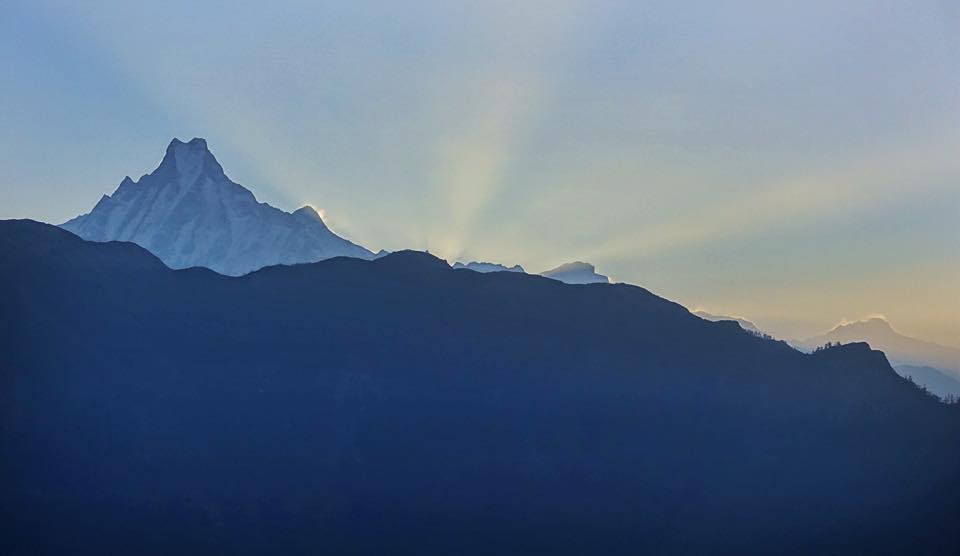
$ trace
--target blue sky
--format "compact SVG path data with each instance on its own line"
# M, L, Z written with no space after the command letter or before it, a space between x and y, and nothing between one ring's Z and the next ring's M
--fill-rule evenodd
M599 1L499 2L19 2L5 2L0 39L0 218L27 217L57 223L88 209L127 174L137 177L155 167L171 137L204 136L230 176L269 203L290 211L307 203L323 209L334 230L373 249L426 248L448 259L491 259L537 271L574 259L588 260L618 280L636 283L690 306L747 317L786 337L812 334L843 320L883 313L904 333L960 345L960 10L955 2L607 2Z

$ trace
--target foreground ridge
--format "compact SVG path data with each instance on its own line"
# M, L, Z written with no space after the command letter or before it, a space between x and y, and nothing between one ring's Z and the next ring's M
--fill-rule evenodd
M397 552L479 554L504 553L958 553L960 415L895 374L883 354L860 342L807 353L745 331L734 321L709 322L642 288L628 285L576 286L524 273L458 271L428 253L401 251L374 260L340 257L309 264L269 267L237 278L201 269L172 270L135 243L85 241L59 228L30 221L0 221L0 377L4 402L0 431L1 553L63 554L80 545L89 553L384 553Z

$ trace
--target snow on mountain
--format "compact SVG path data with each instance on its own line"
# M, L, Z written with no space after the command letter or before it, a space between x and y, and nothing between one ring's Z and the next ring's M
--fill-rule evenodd
M553 269L542 272L542 276L571 284L606 283L610 283L609 277L597 273L593 264L577 261L563 264Z
M149 250L171 268L206 267L223 274L238 276L269 265L305 263L341 256L369 259L374 257L370 251L338 236L329 230L318 213L308 205L290 214L257 200L252 192L228 178L202 138L195 138L186 143L174 138L167 148L165 156L157 169L135 181L126 176L112 195L104 195L92 210L61 225L65 229L91 241L131 241Z
M521 265L515 265L511 267L496 263L473 261L467 263L457 262L453 265L453 269L467 269L482 273L507 271L508 272L525 272Z

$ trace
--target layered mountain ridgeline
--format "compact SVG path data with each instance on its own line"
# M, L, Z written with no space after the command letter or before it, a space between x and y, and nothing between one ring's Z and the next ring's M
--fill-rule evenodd
M173 268L206 267L226 275L240 275L269 265L313 262L337 256L372 258L371 252L340 237L329 230L317 212L308 205L290 214L257 200L252 192L229 179L203 139L195 138L185 143L175 139L170 143L158 168L138 181L126 177L111 196L104 195L90 213L79 216L63 224L63 228L91 241L131 241L147 249Z
M799 346L810 349L823 345L828 342L845 343L857 341L868 342L871 346L884 351L893 363L899 365L930 366L955 378L960 378L960 348L945 346L913 338L899 333L883 318L876 318L841 324L825 334L797 342Z
M932 393L942 398L954 398L960 395L960 349L921 340L898 333L884 318L875 317L870 319L840 324L825 334L793 343L805 349L813 349L828 343L866 342L871 346L884 352L897 372L902 376L907 377Z
M928 396L894 373L882 354L859 343L807 354L745 332L736 323L700 320L682 307L632 285L572 285L520 273L459 272L426 253L398 252L372 261L341 257L313 264L272 267L235 279L203 269L171 270L133 243L88 243L62 229L27 221L0 222L0 485L1 553L458 553L800 553L954 553L960 548L960 411Z
M610 283L610 278L604 275L597 273L594 266L588 263L578 261L563 264L555 268L544 271L539 275L570 284ZM525 273L524 267L517 265L510 267L497 263L472 261L468 263L454 262L452 269L467 269L482 273L495 272L514 272Z
M717 321L732 321L737 323L745 330L758 334L763 334L756 324L746 319L739 317L712 314L702 310L694 310L693 314L703 319L716 322Z
M960 381L935 368L925 366L899 365L894 368L900 375L908 378L937 396L944 399L951 399L960 398Z

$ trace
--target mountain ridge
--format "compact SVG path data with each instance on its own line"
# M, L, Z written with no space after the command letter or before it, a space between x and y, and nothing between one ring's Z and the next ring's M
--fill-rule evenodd
M951 397L960 397L960 381L952 377L947 373L938 369L928 366L898 365L894 367L898 374L915 382L919 385L925 388L935 395L943 399Z
M466 269L478 272L486 273L491 272L517 272L524 273L525 271L522 266L518 264L511 267L502 264L482 261L470 261L466 263L457 260L451 267L455 269Z
M759 334L763 333L756 324L746 318L726 315L718 315L710 313L701 309L694 309L692 313L707 320L714 321L724 321L724 320L736 322L744 329Z
M748 334L733 322L708 322L638 286L579 287L531 274L459 272L429 253L402 251L373 261L346 257L289 266L276 265L233 278L203 268L173 270L135 243L86 241L62 229L26 220L0 224L0 384L11 409L0 428L0 515L11 535L0 537L0 553L67 553L79 545L91 553L389 553L398 551L480 554L528 552L573 553L904 553L952 553L960 544L952 516L960 504L956 408L935 401L892 371L883 354L859 343L804 354L782 343Z
M910 337L896 331L886 319L875 317L858 321L841 323L824 334L796 342L797 345L807 349L812 349L828 342L835 343L845 343L853 341L865 341L875 348L884 351L894 365L928 366L945 371L955 379L960 377L960 349Z

